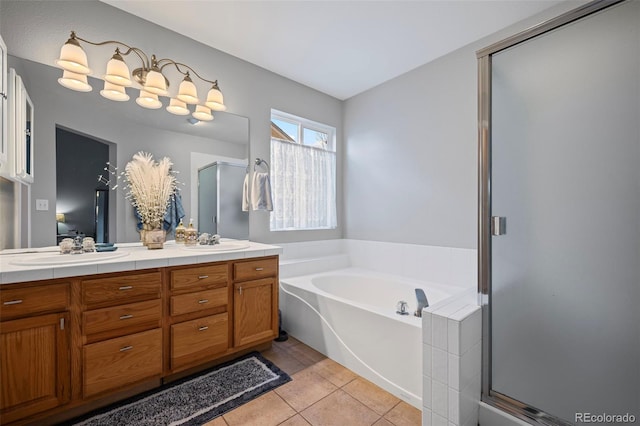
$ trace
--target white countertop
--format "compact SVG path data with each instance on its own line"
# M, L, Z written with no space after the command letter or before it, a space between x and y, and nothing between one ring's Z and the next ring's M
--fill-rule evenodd
M69 254L61 255L57 246L34 249L6 250L0 251L0 285L12 283L115 272L222 261L276 255L282 254L282 249L277 246L248 241L230 240L223 239L222 247L225 242L244 243L249 247L237 250L219 251L193 250L172 241L165 242L163 249L149 250L140 243L133 243L115 244L119 248L114 252L105 252L105 260L100 260L99 254L91 254L83 259L84 254L73 255ZM39 259L45 258L49 259L53 256L61 256L61 261L68 261L73 258L74 263L66 264L27 265L24 263L37 263ZM114 258L108 258L110 253L119 254Z

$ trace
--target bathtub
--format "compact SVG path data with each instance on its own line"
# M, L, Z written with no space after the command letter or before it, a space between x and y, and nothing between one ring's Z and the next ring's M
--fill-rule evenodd
M430 306L437 306L464 292L464 288L423 281L356 268L346 268L316 274L280 279L280 306L282 313L283 328L293 336L403 400L422 410L422 340L421 319L413 315L417 305L414 288L422 288L427 296ZM404 316L395 313L398 301L407 301L410 315Z

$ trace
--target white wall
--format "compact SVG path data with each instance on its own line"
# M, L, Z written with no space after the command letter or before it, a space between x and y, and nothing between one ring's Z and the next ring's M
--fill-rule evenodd
M478 41L347 100L344 109L344 139L346 148L344 174L345 238L468 248L475 248L477 236L477 65L475 51L577 6L577 1L567 3Z
M336 99L175 33L97 1L2 1L2 13L0 19L0 30L11 55L52 65L70 31L74 30L82 37L96 41L118 39L164 57L169 57L188 64L203 74L219 79L229 112L249 117L251 158L259 157L269 160L270 128L270 109L274 108L330 125L338 129L338 144L341 145L342 114L342 102ZM264 212L252 212L250 219L250 239L263 242L280 242L338 238L342 236L341 217L341 161L338 165L338 202L339 226L336 230L274 233L269 232L269 215ZM33 187L32 198L46 198L51 192L50 181L55 181L55 175L39 173ZM88 49L89 62L94 64L94 75L100 77L111 50ZM38 153L44 153L35 136L36 152L35 167L36 173L52 158ZM52 210L50 224L55 223ZM38 111L36 111L36 126L38 126ZM99 96L96 92L85 96ZM130 147L134 152L138 147Z

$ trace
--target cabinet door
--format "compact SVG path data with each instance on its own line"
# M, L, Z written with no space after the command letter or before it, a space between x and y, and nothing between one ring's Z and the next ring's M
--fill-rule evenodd
M0 342L0 412L0 424L5 424L61 405L69 401L70 391L69 349L68 320L68 313L59 313L5 322L1 323Z
M15 173L18 178L26 183L32 183L34 180L34 172L33 168L34 160L33 128L34 114L33 104L19 75L16 79L17 111L17 120L16 125L17 129L16 136L16 154Z
M33 105L21 78L12 67L8 73L9 92L7 152L7 167L3 167L3 173L11 177L24 183L29 184L33 182L34 176L33 163L34 165L33 132L34 110Z
M234 287L234 343L236 347L245 345L277 336L277 281L273 278L267 278L258 280L236 283Z

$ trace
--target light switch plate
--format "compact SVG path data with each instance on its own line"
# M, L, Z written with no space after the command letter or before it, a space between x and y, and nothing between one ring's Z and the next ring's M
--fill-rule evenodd
M36 199L36 210L39 211L47 211L49 208L47 199Z

